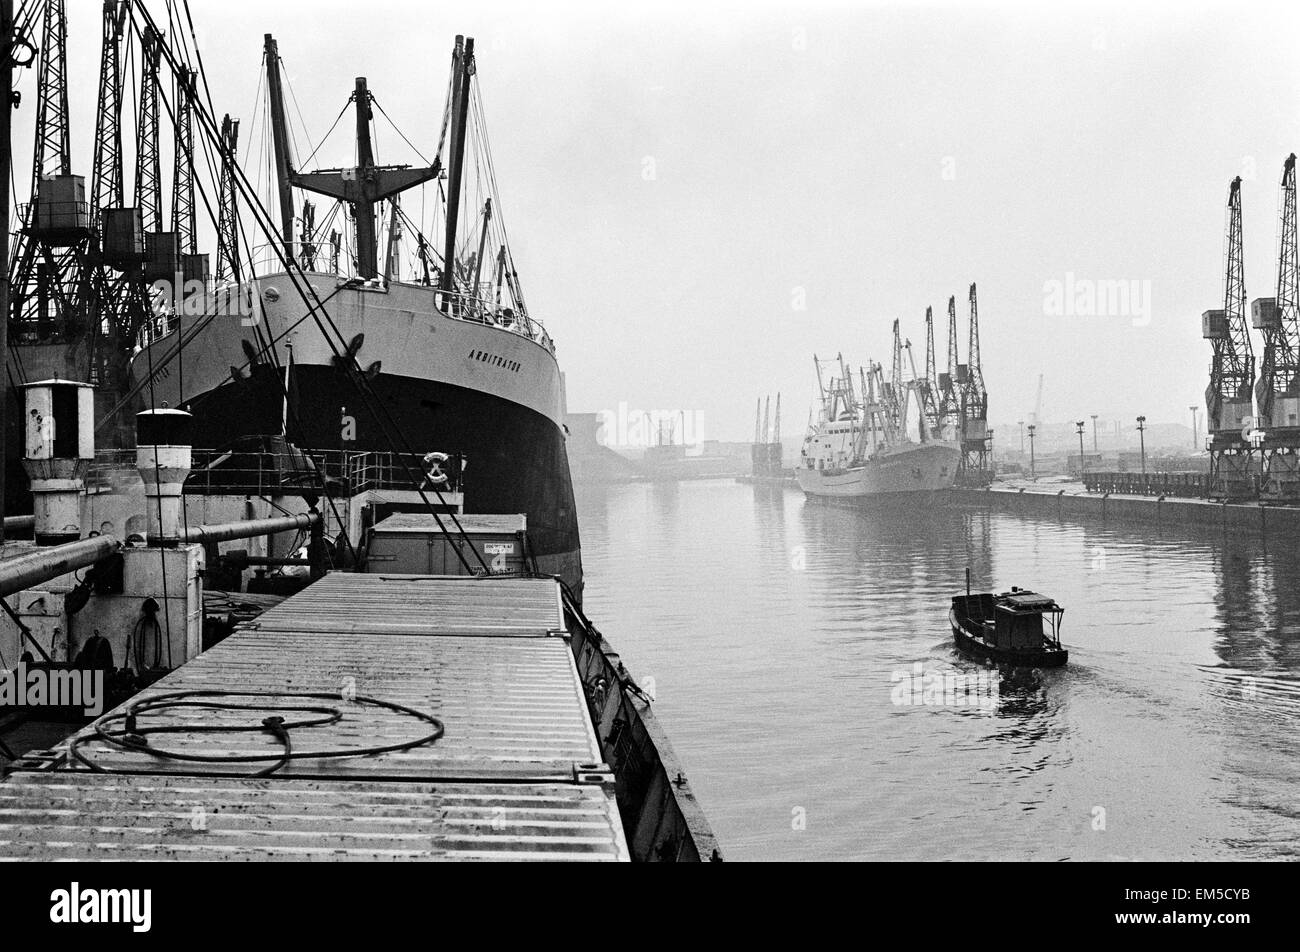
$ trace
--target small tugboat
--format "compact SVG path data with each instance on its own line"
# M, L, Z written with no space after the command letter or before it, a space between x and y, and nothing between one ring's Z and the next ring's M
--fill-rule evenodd
M959 650L978 658L1027 667L1058 667L1066 664L1069 652L1060 645L1059 630L1064 610L1050 597L1014 587L1007 593L970 593L970 571L966 569L966 594L953 597L949 617L956 645Z

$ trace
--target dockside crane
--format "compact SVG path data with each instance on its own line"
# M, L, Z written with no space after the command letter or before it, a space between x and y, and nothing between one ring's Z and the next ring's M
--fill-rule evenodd
M1254 379L1254 356L1245 314L1246 300L1243 269L1241 179L1236 176L1230 184L1227 202L1224 297L1223 309L1206 311L1202 316L1202 336L1212 342L1210 380L1206 390L1207 423L1210 455L1210 497L1221 500L1249 498L1256 494L1255 450L1250 437L1254 424L1252 390Z
M85 279L84 259L91 232L84 177L72 174L66 61L67 22L64 0L47 0L44 6L37 78L37 99L30 202L21 212L21 232L10 266L12 343L42 348L42 354L30 349L16 359L16 381L55 376L69 377L73 368L61 362L72 338L77 337L85 323L81 310Z
M125 3L109 1L102 8L102 46L90 193L83 176L74 174L70 151L67 57L68 25L64 0L46 0L43 11L30 205L23 211L18 250L10 274L13 291L9 316L13 344L10 371L16 382L56 377L85 381L96 385L97 416L122 407L119 399L127 385L129 363L139 319L147 305L137 282L125 276L143 260L142 242L137 250L128 209L123 209L122 61ZM117 445L124 434L124 415L118 413L99 437L101 445ZM11 493L7 503L23 504Z
M940 413L945 439L956 439L960 437L959 425L961 408L960 389L958 381L960 365L958 353L957 320L955 305L955 296L950 296L948 304L948 329L947 370L939 375Z
M191 70L176 78L177 90L175 98L176 134L173 168L172 228L182 255L197 255L197 218L195 200L193 117L192 103L198 73ZM182 85L189 87L189 91L182 89Z
M903 379L902 351L903 351L899 320L895 319L893 323L893 342L891 376L887 393L893 433L898 434L905 434L907 405L906 390Z
M124 207L124 167L122 125L122 43L126 10L125 3L120 0L110 0L104 4L102 23L102 44L93 159L90 215L93 228L98 231L101 227L104 209Z
M982 372L976 283L971 283L969 290L970 318L969 325L967 392L966 400L968 416L977 420L985 420L987 416L987 395Z
M925 419L929 428L930 438L941 439L942 421L941 394L937 372L932 307L926 307L926 361L925 376L922 387L922 403Z
M141 58L141 70L138 105L136 149L136 171L134 183L135 206L139 208L146 237L155 235L163 231L162 185L161 162L159 144L159 82L160 40L150 27L143 31Z
M970 315L969 320L968 361L961 396L961 439L962 459L957 480L965 485L981 486L988 485L992 478L989 462L991 451L991 435L987 425L987 394L982 372L976 283L972 283L969 288Z
M220 177L217 232L218 248L216 271L216 280L219 285L228 281L238 283L241 279L237 193L234 184L234 169L238 147L239 120L233 120L229 114L224 114L220 132Z
M1262 456L1260 497L1277 502L1300 502L1300 270L1297 259L1296 157L1293 152L1284 162L1280 189L1279 242L1276 298L1252 301L1252 324L1262 332L1264 344L1259 377L1255 385L1259 423L1263 433L1260 449Z

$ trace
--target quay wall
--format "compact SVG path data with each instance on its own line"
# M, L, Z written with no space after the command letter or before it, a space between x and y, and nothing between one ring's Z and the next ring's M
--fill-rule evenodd
M1030 515L1105 522L1120 525L1137 524L1247 532L1300 540L1300 507L1265 505L1257 503L1226 503L1194 499L1093 493L1065 490L990 487L986 489L952 489L944 492L952 501Z

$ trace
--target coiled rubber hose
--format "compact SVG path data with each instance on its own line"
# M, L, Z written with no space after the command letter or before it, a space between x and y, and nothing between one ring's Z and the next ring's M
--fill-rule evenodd
M356 757L406 750L432 743L444 736L444 723L436 717L397 703L360 695L346 697L336 693L286 693L191 690L156 694L130 703L123 710L104 716L93 725L95 732L75 737L69 742L68 756L97 773L130 773L100 765L87 758L79 748L94 738L118 748L168 760L215 764L240 764L269 763L248 776L267 777L294 759ZM344 712L336 707L313 704L276 705L265 703L236 703L235 698L294 699L301 701L339 701L398 712L432 725L432 730L417 738L393 744L317 750L294 750L290 731L323 726L341 721ZM151 735L185 733L270 733L284 746L280 753L219 755L189 754L160 748L148 743ZM267 711L312 715L288 721L278 712L254 724L163 724L143 727L137 722L140 715L181 708L189 709Z

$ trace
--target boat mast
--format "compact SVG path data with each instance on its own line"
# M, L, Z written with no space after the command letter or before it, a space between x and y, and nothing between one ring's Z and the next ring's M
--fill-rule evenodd
M446 202L446 231L440 288L444 296L444 308L449 305L447 298L454 286L455 248L464 160L470 79L474 72L474 39L457 35L453 61L452 122L448 187Z
M365 76L355 80L357 167L300 173L289 166L287 144L284 149L284 172L290 185L346 202L351 206L355 227L358 277L368 280L379 278L376 208L378 203L440 176L441 165L437 157L430 167L376 166L369 127L372 119L371 98ZM281 83L277 82L272 98L272 117L278 136L288 142ZM286 245L291 241L292 215L292 197L285 205L285 189L281 186L282 216L288 216L285 237ZM278 71L278 56L267 55L268 72ZM277 160L281 150L277 144Z
M378 276L376 213L374 200L361 196L354 204L354 217L359 270L363 278L373 278ZM355 112L358 171L371 169L374 165L373 147L370 135L370 124L372 113L366 77L357 77L354 94L356 108Z
M291 178L293 172L289 148L278 44L270 33L264 35L264 46L274 151L281 218L281 230L285 256L289 261L294 258L293 246L295 212Z

